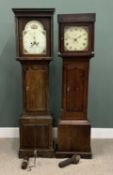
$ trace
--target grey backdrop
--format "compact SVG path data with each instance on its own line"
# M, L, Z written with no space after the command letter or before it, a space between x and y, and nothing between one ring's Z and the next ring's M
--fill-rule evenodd
M15 31L14 16L11 10L13 8L25 8L29 7L42 8L54 8L56 9L54 17L54 60L50 63L50 109L54 116L54 124L57 124L58 120L60 116L61 96L61 74L62 62L61 58L57 58L58 46L58 37L57 14L68 13L85 13L92 12L96 13L95 39L95 57L91 60L90 65L89 90L88 115L90 121L93 127L103 127L108 128L113 127L113 77L112 79L113 71L113 1L111 0L61 0L30 0L32 1L24 0L0 0L0 127L13 127L18 126L18 120L22 112L22 89L21 68L20 64L16 61L15 57L16 55L15 50Z

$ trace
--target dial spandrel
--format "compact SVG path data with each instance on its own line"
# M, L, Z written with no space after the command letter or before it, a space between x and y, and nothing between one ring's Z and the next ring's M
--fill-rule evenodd
M43 26L39 21L32 21L28 22L25 26L25 27L23 31L23 50L24 54L46 54L46 31Z
M88 29L87 27L71 26L66 26L64 29L64 50L67 51L83 51L88 49L88 39L89 41Z

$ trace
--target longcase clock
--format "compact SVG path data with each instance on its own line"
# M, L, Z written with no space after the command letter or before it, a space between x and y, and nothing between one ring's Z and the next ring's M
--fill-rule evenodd
M15 15L16 23L16 34L17 56L17 60L21 62L22 67L23 87L23 113L20 119L20 142L19 157L21 158L26 156L30 157L35 155L36 151L39 156L51 157L53 153L52 134L52 117L49 110L49 63L53 56L53 46L52 42L53 38L52 36L53 30L53 17L54 9L12 9Z
M56 154L60 157L68 157L76 153L80 154L83 158L91 158L90 135L90 124L87 117L87 107L88 87L89 65L90 58L94 56L94 32L95 14L90 13L88 14L66 14L58 15L59 33L59 54L63 59L63 69L62 92L62 104L61 117L58 126L57 150Z

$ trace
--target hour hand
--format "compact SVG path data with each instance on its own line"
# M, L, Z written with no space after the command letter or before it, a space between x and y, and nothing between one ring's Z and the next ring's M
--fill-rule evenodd
M36 46L40 45L39 44L39 42L35 42Z
M73 38L74 42L78 42L78 38L74 38L74 40Z
M39 42L33 41L35 42L31 42L31 47L35 46L34 45L38 46L39 44Z
M33 44L34 45L38 46L39 44L39 42L34 41Z

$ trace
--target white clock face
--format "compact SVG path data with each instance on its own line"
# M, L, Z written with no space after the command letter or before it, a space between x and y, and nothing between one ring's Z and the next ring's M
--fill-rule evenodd
M25 27L23 33L23 50L24 54L46 54L46 30L45 32L43 25L38 21L33 21L35 20L28 22Z
M67 25L64 29L64 50L67 51L83 51L88 49L88 42L89 38L88 33L88 29L87 27L77 26L68 26L67 28Z

